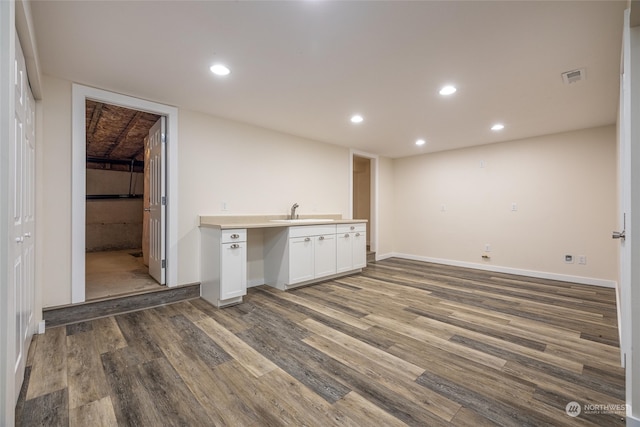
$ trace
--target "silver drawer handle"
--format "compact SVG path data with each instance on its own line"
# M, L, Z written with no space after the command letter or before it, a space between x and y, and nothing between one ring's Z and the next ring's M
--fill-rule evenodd
M351 226L350 229L351 230L355 230L355 226Z
M229 237L232 239L238 239L240 237L239 234L233 234Z
M323 240L326 238L323 236L319 236L319 240Z
M236 249L240 248L240 245L238 244L232 244L230 247L230 249Z
M349 234L347 232L344 236L345 238L349 238Z
M355 234L356 237L360 236L360 233L359 232Z
M305 241L309 241L312 240L308 237L307 237L303 240Z

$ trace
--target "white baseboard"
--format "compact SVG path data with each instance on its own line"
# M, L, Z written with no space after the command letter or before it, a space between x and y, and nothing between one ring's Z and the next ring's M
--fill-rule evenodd
M378 254L377 252L375 257L376 261L378 261L390 258L395 256L394 253Z
M392 253L390 254L385 254L385 258L394 257L407 259L468 268L518 275L544 279L554 280L596 286L611 288L616 288L617 283L614 281L602 279L579 276L566 275L562 274L530 270L483 264L445 259L434 258L400 253Z
M637 418L630 415L627 415L626 422L626 427L640 427L640 418Z

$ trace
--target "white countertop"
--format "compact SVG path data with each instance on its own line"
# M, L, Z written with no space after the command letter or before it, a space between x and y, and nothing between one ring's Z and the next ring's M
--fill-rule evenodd
M211 227L223 229L246 228L269 228L299 226L335 224L343 224L364 223L369 222L365 219L342 219L340 214L310 214L298 216L301 221L282 221L287 219L287 215L245 215L231 216L209 215L200 215L199 220L199 226Z

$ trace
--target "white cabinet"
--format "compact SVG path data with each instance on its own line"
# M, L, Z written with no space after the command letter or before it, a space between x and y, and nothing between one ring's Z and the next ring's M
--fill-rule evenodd
M306 281L314 278L314 243L310 236L305 237L289 238L289 283L297 283Z
M336 273L336 237L335 232L332 234L325 234L317 236L314 236L314 278L318 278L328 276Z
M201 227L201 297L219 307L240 302L246 293L247 285L247 237L246 229L222 229L207 227Z
M337 273L360 269L366 267L366 223L358 223L356 224L341 224L337 225L336 235L337 243Z
M264 249L265 253L265 283L283 290L321 278L336 274L336 225L297 226L289 227L285 230L274 229L265 231Z

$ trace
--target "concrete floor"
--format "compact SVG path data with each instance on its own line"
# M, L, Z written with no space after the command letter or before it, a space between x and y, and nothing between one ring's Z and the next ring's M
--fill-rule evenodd
M142 256L133 256L141 253L141 249L129 249L127 250L86 253L85 263L86 277L85 297L87 301L92 300L164 289L164 286L159 285L148 273L148 267L143 264Z

